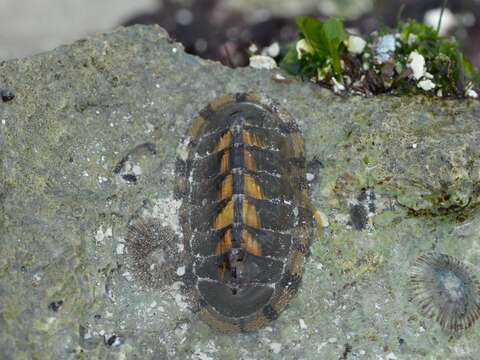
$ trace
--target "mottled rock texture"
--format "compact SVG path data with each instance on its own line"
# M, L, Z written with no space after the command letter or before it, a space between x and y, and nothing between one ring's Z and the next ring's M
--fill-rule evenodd
M3 359L135 358L144 359L397 359L426 357L476 359L480 350L480 323L452 338L434 321L420 316L408 290L408 271L417 257L431 250L451 255L471 264L477 273L480 262L480 102L443 100L420 97L339 97L314 85L290 79L278 81L275 71L228 68L187 54L159 28L137 26L83 40L31 58L0 63L0 88L14 90L16 98L0 104L0 351ZM151 277L162 263L168 269L181 258L182 248L174 258L154 245L133 254L128 243L128 225L145 217L159 220L161 232L168 235L169 244L180 236L176 211L180 204L173 196L175 159L181 139L194 115L214 98L226 93L256 91L278 103L297 119L305 136L313 201L329 218L330 225L323 237L314 241L300 292L280 318L258 333L231 336L216 333L190 313L174 274L163 284ZM137 263L143 251L147 251L149 267ZM184 270L180 265L175 273L179 280Z

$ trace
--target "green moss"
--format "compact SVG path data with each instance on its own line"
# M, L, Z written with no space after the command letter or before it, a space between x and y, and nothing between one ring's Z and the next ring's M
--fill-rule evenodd
M390 93L403 94L426 93L439 96L451 96L462 97L469 94L469 90L479 89L480 84L480 74L462 52L459 44L455 39L438 35L437 31L431 27L413 20L399 23L396 29L385 28L365 38L367 43L364 49L360 54L348 51L349 36L344 29L342 18L331 18L323 22L312 18L298 17L297 24L300 32L298 42L288 48L281 65L284 69L293 74L308 78L313 81L331 86L339 82L343 84L347 90L368 94ZM425 61L425 75L419 79L414 78L410 66L411 54L415 52L422 56ZM382 42L389 35L395 38L394 50L389 58L379 60L378 53L386 51ZM430 84L429 88L422 86L422 81Z

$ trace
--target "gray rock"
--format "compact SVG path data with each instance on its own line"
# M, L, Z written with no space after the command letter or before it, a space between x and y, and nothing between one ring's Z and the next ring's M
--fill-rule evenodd
M5 359L44 358L67 359L83 353L90 358L263 359L414 358L436 356L444 358L475 358L480 350L480 323L452 339L435 321L422 317L410 300L407 272L417 256L432 250L452 255L472 264L480 264L480 123L480 107L477 101L440 100L421 97L339 97L314 85L290 79L278 81L275 71L229 68L187 54L159 28L137 26L83 40L34 57L0 63L0 87L15 91L15 99L0 104L0 352ZM326 234L314 242L300 292L280 318L256 333L230 336L215 333L191 312L177 282L163 286L150 283L137 276L126 242L129 224L144 216L160 219L162 227L179 234L177 211L179 202L173 198L174 166L180 141L195 114L217 95L254 90L272 99L297 118L306 141L314 204L329 217L330 226ZM363 206L364 227L354 226L350 215L352 206ZM168 259L161 251L150 258Z

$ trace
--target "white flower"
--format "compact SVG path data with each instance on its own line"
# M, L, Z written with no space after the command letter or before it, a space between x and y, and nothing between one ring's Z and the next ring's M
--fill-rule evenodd
M263 49L262 51L262 55L266 55L272 57L277 57L280 53L280 47L278 42L274 42L269 46Z
M278 66L277 65L274 59L268 56L258 55L254 55L249 58L250 63L249 66L256 69L266 69L270 70L275 68Z
M314 51L312 47L305 39L300 39L296 44L296 50L298 55L298 59L301 59L303 53L313 53Z
M410 33L409 33L407 41L407 44L410 46L414 44L417 40L417 38L418 38L416 34Z
M478 98L478 93L472 89L470 89L466 92L466 96L473 98Z
M375 61L380 64L390 61L393 57L395 52L396 46L395 36L391 34L387 34L378 38L375 42L374 45Z
M424 80L422 80L417 83L417 87L418 87L426 91L428 91L435 88L436 85L430 80L428 79Z
M424 57L415 50L409 54L408 60L408 64L407 66L412 69L413 73L413 77L417 80L418 80L424 76L426 70L425 67L425 61Z
M361 54L364 50L366 44L365 40L358 36L350 35L348 39L348 42L347 47L349 52L355 54Z

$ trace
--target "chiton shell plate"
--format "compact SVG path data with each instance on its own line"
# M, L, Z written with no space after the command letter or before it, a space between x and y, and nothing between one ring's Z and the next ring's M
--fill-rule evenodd
M314 229L306 176L304 140L294 119L271 102L251 93L221 96L207 105L194 120L184 142L187 147L185 155L177 160L177 194L183 201L180 213L185 249L188 255L185 279L185 285L200 317L211 326L223 332L245 332L257 330L278 316L298 290Z

